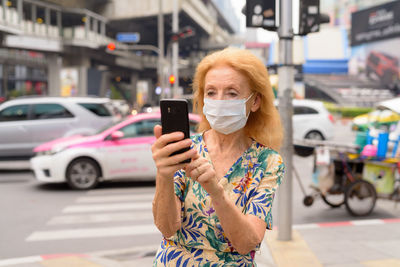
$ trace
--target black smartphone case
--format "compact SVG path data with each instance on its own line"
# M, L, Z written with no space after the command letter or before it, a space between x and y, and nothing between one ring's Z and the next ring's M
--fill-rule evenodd
M162 130L162 134L165 134L178 131L183 132L185 136L185 139L190 137L189 121L188 114L188 105L187 100L183 99L164 99L160 101L161 118ZM175 155L189 150L189 148L186 148L173 153L171 155ZM190 162L190 159L183 162Z

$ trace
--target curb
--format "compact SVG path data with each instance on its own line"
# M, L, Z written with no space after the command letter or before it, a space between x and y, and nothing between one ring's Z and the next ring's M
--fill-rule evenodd
M331 222L317 223L305 224L293 225L293 229L299 230L304 229L328 228L336 227L355 226L375 225L379 225L395 223L400 223L400 218L388 218L386 219L375 219L357 220L345 221Z

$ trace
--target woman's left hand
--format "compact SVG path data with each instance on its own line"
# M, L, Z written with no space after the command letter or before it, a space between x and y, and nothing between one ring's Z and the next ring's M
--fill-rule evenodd
M218 182L219 180L213 167L207 159L198 154L192 159L191 163L186 166L185 169L186 174L195 181L199 182L201 185L208 193L211 197L216 196L222 192L223 188Z

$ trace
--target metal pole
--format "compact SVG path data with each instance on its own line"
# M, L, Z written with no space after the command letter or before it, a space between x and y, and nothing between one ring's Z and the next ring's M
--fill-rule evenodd
M57 37L63 37L62 19L62 16L61 11L58 10L57 13L57 25L59 33L59 36Z
M91 18L87 12L85 12L84 23L85 38L87 39L89 35L90 27L90 25L91 21L90 23Z
M46 35L48 36L50 31L51 17L50 9L49 8L45 8L45 17L46 31Z
M292 157L293 153L292 118L293 109L292 104L293 70L292 41L293 40L292 17L292 0L280 0L280 7L279 46L279 62L280 66L278 70L278 74L279 80L278 84L279 110L283 124L285 135L283 146L281 152L284 159L286 169L284 179L278 193L278 240L287 241L292 239L292 171L293 161Z
M17 0L17 4L18 20L19 26L21 26L21 23L23 19L23 1L21 0Z
M173 86L172 93L173 98L177 97L179 84L178 62L179 45L178 41L174 41L172 45L172 73L175 77L175 82ZM179 32L179 19L178 0L173 0L173 4L172 25L172 31L174 34Z
M164 96L164 91L165 87L163 75L164 51L164 20L163 15L162 0L158 0L159 4L158 23L158 64L157 68L158 74L158 83L159 85L162 89L161 94L162 92L162 96Z
M37 6L33 4L31 6L31 11L32 27L32 32L34 33L36 32L37 16ZM4 3L6 1L3 1L3 5Z

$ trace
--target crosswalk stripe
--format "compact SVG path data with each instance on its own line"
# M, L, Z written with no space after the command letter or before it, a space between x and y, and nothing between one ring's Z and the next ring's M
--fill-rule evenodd
M109 213L88 214L80 215L69 215L53 217L47 224L50 225L75 224L93 223L116 222L125 222L130 221L149 220L154 218L151 212L146 212L140 211L142 212L131 212Z
M152 224L146 225L125 226L115 227L91 228L73 229L69 229L50 231L38 231L31 234L26 240L31 242L34 241L62 240L71 239L93 238L106 237L129 236L139 235L160 234L157 228Z
M151 188L120 188L116 189L104 188L96 189L87 191L86 195L103 195L122 194L144 194L142 193L150 194L154 194L155 191L153 187Z
M97 196L89 196L81 197L77 198L76 202L79 203L96 203L101 202L99 203L108 202L113 202L134 201L152 201L154 196L154 194L137 194L135 195L117 195Z
M104 204L82 205L74 205L65 207L62 212L65 213L82 213L91 212L112 211L133 210L138 210L151 209L152 207L152 203L150 202L139 202L137 203L122 203Z
M5 259L0 259L0 266L7 266L16 265L20 265L24 264L24 266L31 266L27 264L30 264L35 262L39 262L43 259L39 256L32 256L28 257L17 258Z

